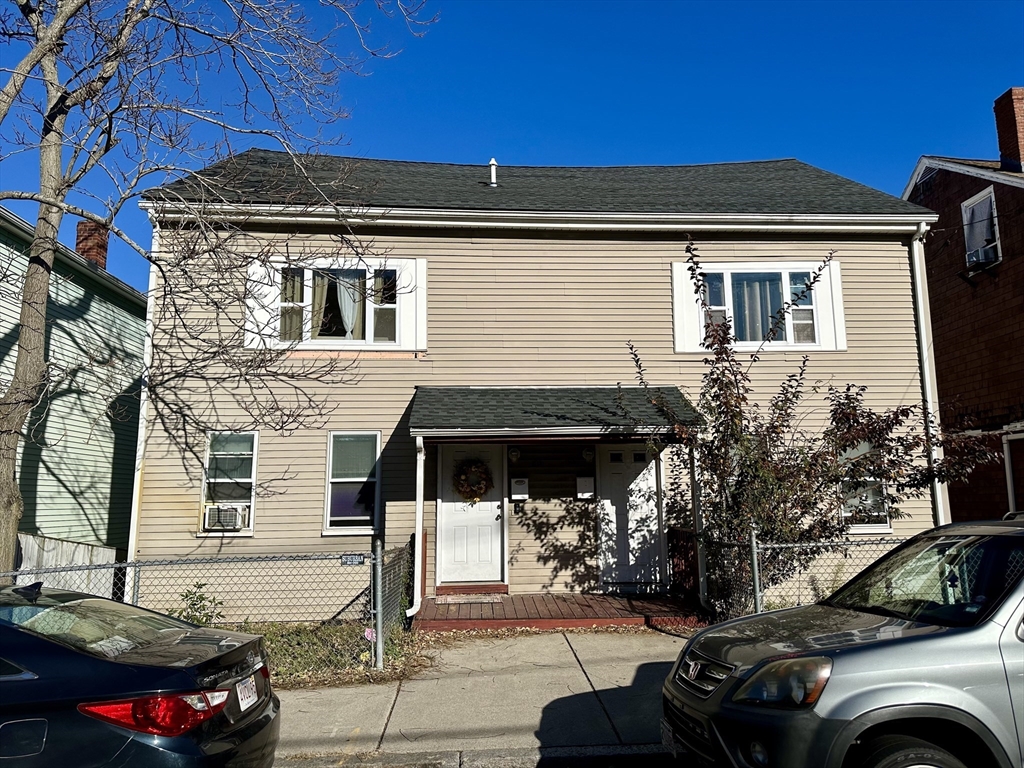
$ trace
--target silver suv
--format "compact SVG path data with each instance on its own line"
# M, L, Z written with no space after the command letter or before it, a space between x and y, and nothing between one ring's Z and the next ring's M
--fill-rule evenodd
M1023 768L1024 756L1024 520L947 525L916 536L872 565L827 599L812 605L752 616L713 626L695 635L684 648L664 685L662 732L666 747L692 765L768 768Z

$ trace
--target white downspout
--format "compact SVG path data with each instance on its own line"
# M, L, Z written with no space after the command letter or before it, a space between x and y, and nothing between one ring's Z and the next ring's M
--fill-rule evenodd
M925 222L920 222L910 242L910 257L916 317L919 359L923 402L927 416L933 417L938 425L939 412L931 327L923 243L923 238L930 226ZM932 501L933 521L936 526L950 523L947 488L934 479L932 485ZM939 450L933 440L929 438L928 466L933 467L940 457Z
M413 585L413 603L406 613L407 617L412 617L420 610L423 590L422 575L423 560L424 498L425 452L423 436L416 436L416 440L415 509L415 533L414 537L415 547L413 560L414 564Z
M154 297L156 292L157 274L155 263L151 262L147 295L147 304L142 373L140 391L139 423L137 437L137 450L133 483L133 498L131 512L127 557L128 561L134 561L137 556L139 522L141 511L141 495L143 483L145 455L145 448L147 433L148 390L150 369L152 362L152 348L154 305ZM150 216L153 227L151 258L159 252L160 235L159 222Z

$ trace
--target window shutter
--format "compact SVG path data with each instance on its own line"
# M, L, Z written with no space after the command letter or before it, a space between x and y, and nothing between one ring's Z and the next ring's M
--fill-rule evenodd
M257 261L249 265L246 296L245 345L251 348L265 348L273 344L277 335L278 310L280 298L279 272L268 264Z

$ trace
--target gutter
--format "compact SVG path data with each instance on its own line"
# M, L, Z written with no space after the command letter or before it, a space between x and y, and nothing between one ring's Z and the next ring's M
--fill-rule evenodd
M267 224L289 224L345 221L348 225L374 225L453 228L462 227L487 228L521 228L551 230L621 231L748 231L913 233L921 219L934 223L939 218L923 212L885 215L841 214L814 214L615 212L555 212L533 211L318 206L223 204L210 206L170 204L146 200L139 206L164 220L186 221L194 219L198 210L215 215L221 221L259 222Z
M416 436L416 466L415 489L416 487L414 548L413 601L412 605L406 612L406 616L411 617L417 614L421 606L423 590L423 580L422 576L423 562L424 498L425 453L424 440L422 436Z
M545 436L590 437L605 435L652 435L670 431L672 429L667 425L652 427L630 426L596 427L580 427L568 429L560 427L516 428L435 428L411 428L410 433L417 438L428 437L434 438L491 437L498 439L513 437Z
M915 309L918 343L919 369L921 378L922 398L927 423L928 453L928 468L933 470L940 457L939 449L936 447L930 421L933 417L937 426L939 410L938 406L929 300L925 271L923 238L929 227L927 221L920 221L910 244L910 262ZM936 480L932 480L931 499L934 525L939 526L950 522L946 489Z

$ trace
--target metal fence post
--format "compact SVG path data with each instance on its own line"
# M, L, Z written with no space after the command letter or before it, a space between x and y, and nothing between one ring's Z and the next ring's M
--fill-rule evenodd
M375 668L382 671L384 667L384 628L383 605L383 557L382 540L378 537L374 542L373 593L375 633Z
M140 569L136 564L132 568L132 579L131 602L132 604L137 606L139 601Z
M750 534L750 550L755 614L763 611L760 581L757 535L757 530L756 526L752 526Z

